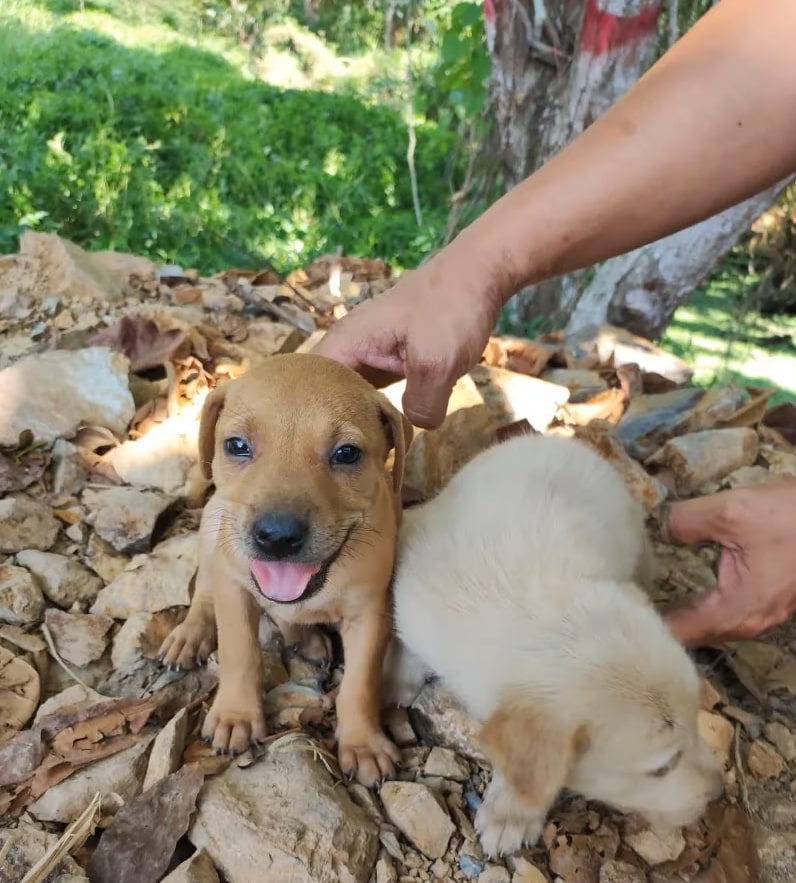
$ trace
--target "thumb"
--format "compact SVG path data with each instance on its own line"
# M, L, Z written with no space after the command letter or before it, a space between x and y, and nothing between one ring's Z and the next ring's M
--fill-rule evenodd
M727 538L728 528L726 516L726 492L720 492L709 496L673 503L669 509L663 525L663 534L666 541L684 544L689 544L707 541L721 543Z
M444 380L422 381L416 374L408 373L406 388L402 400L404 413L414 426L424 429L435 429L442 423L446 416L448 403L453 389L453 384Z
M723 608L723 597L715 590L710 590L672 606L664 614L664 620L678 641L687 647L708 646L717 642L728 626L726 614Z

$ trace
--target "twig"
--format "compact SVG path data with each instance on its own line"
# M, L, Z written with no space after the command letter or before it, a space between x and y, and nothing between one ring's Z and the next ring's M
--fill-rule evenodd
M409 137L406 157L408 167L413 204L417 225L421 228L423 221L414 157L416 145L416 133L414 124L413 95L413 84L411 66L411 25L408 6L405 25L406 29L406 69L407 91L407 107L406 111L408 135Z
M745 810L750 818L752 817L752 812L749 800L748 788L742 762L740 750L740 725L736 723L734 737L734 757L736 769L737 769L742 801Z
M16 842L20 838L18 832L12 830L5 842L0 849L0 868L5 867L5 860Z
M91 687L78 676L63 660L57 650L51 633L46 623L42 623L41 629L50 653L55 660L73 680L90 692L94 692L103 695ZM112 697L104 696L104 698L114 698Z
M91 834L99 820L101 804L101 792L96 792L92 800L86 808L65 831L59 840L29 870L20 883L42 883L65 856L82 846Z

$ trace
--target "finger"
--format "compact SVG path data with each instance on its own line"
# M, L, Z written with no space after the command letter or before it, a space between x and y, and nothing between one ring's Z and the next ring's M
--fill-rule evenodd
M689 544L706 541L722 543L726 538L727 531L726 506L726 494L721 492L708 496L674 503L670 506L663 528L664 537L669 541L684 544Z
M435 359L420 359L416 357L408 357L406 369L406 388L402 400L404 413L415 426L425 429L435 429L442 423L446 415L448 404L456 378L442 361Z
M727 609L726 599L714 590L699 595L692 599L672 606L664 614L664 618L669 628L680 643L687 647L712 646L719 643L729 635L737 625L734 618Z

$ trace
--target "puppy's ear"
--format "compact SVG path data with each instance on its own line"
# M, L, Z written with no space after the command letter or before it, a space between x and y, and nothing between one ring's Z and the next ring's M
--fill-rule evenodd
M223 408L226 391L226 384L213 390L206 399L201 413L198 442L199 460L203 476L209 481L212 477L212 463L215 446L215 430L218 419Z
M413 437L413 427L410 421L384 396L379 394L379 404L381 412L381 418L387 433L388 447L394 449L394 459L392 473L394 494L399 496L403 482L406 454Z
M546 810L554 801L558 793L566 784L572 765L588 744L588 735L585 727L573 727L556 719L555 712L547 701L530 706L526 700L503 702L482 725L478 740L484 753L493 765L500 771L519 801L528 808Z

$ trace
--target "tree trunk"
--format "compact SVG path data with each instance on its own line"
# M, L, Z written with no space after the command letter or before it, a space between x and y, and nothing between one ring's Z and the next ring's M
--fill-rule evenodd
M491 90L502 165L507 189L520 182L606 111L650 66L658 51L658 27L664 7L662 0L483 0L487 42L492 61ZM518 293L508 305L511 318L521 323L545 318L553 327L581 328L585 325L610 321L648 337L660 337L676 308L747 229L756 216L770 205L782 187L776 187L695 227L593 268L550 280Z

